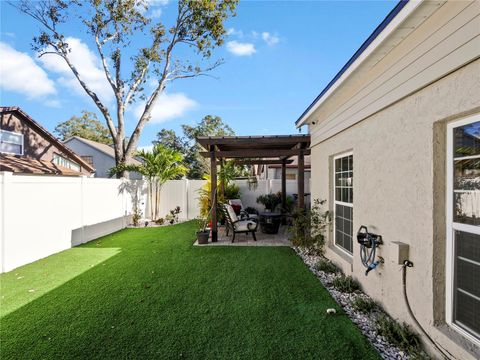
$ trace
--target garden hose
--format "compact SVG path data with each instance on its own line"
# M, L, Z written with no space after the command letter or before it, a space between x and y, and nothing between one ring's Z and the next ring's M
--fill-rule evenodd
M413 312L409 302L407 292L406 281L407 275L406 277L408 267L413 267L413 263L409 260L405 260L402 266L402 273L403 293L407 308L409 314L414 321L417 326L422 332L434 347L443 355L446 360L454 359L456 358L445 349L436 343L428 334L418 321Z

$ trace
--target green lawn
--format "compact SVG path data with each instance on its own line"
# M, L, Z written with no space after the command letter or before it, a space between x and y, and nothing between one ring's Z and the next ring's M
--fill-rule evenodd
M128 229L61 253L1 275L1 359L60 359L64 358L131 359L145 358L236 359L379 359L378 355L298 257L289 248L255 247L193 247L194 226L191 222L163 228ZM337 308L337 316L326 315L326 308Z

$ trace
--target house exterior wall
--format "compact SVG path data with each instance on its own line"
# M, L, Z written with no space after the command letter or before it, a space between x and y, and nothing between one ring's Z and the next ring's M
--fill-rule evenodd
M87 144L76 138L72 138L64 142L68 147L81 156L92 156L93 166L96 170L95 177L104 178L109 178L109 170L115 166L115 159L103 152ZM129 176L130 179L135 180L141 180L142 176L137 173L131 173Z
M419 321L433 338L458 358L471 359L480 357L479 348L445 325L445 200L446 122L480 112L480 60L476 60L441 79L328 139L321 141L312 140L312 179L311 184L312 198L327 199L329 209L333 210L333 156L349 151L353 151L353 224L354 234L361 225L366 225L370 231L382 235L385 244L379 248L378 255L385 259L385 263L366 277L359 256L359 246L354 238L352 258L334 246L332 231L328 235L327 257L360 282L364 290L383 306L392 316L413 325L402 295L402 281L400 267L396 262L395 246L391 242L398 241L409 244L409 256L414 265L408 272L407 290L413 310Z
M105 178L109 178L108 171L115 166L115 159L108 155L90 146L75 138L72 138L65 142L67 146L80 156L92 156L93 160L93 167L96 169L94 177Z
M1 129L12 132L24 134L24 151L23 156L38 160L41 160L51 162L55 153L79 165L81 169L82 174L89 175L91 174L67 154L62 151L62 149L48 139L42 134L30 126L27 121L24 120L23 117L19 116L14 112L1 113Z

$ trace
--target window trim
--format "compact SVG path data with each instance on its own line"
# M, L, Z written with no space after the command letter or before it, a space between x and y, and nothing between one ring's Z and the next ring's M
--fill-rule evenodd
M21 153L19 154L11 152L1 151L0 152L0 153L9 154L20 156L23 156L24 154L24 146L25 148L24 139L24 135L23 133L19 133L2 129L0 129L1 133L2 132L13 134L18 136L19 134L21 137ZM6 142L6 143L16 145L20 145L18 144L12 143L10 142Z
M335 177L336 173L335 164L335 160L341 158L349 156L353 156L353 151L349 151L342 153L338 154L333 157L333 169L332 173L333 195L332 193L333 199L333 205L332 209L333 219L333 246L348 256L348 257L353 258L353 243L352 246L352 254L347 250L336 244L336 222L335 220L336 216L335 205L337 204L350 207L353 209L353 203L347 203L339 201L336 201L335 197L336 193L336 188ZM353 232L352 234L352 244L353 242ZM353 222L353 216L352 218L352 224ZM353 191L353 184L352 189ZM353 167L352 170L353 173Z
M470 333L453 322L454 263L455 244L454 243L454 231L457 230L480 235L480 226L476 226L467 224L454 223L453 218L453 206L454 182L453 180L454 172L453 129L461 126L480 121L480 113L460 120L453 121L447 124L446 165L446 269L445 284L446 288L445 315L445 320L448 325L467 339L480 347L480 339Z

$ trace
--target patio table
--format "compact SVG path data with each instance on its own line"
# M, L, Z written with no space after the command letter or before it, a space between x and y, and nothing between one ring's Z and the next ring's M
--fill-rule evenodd
M277 234L281 223L282 218L282 214L278 212L263 212L258 215L260 227L262 232L268 234Z

